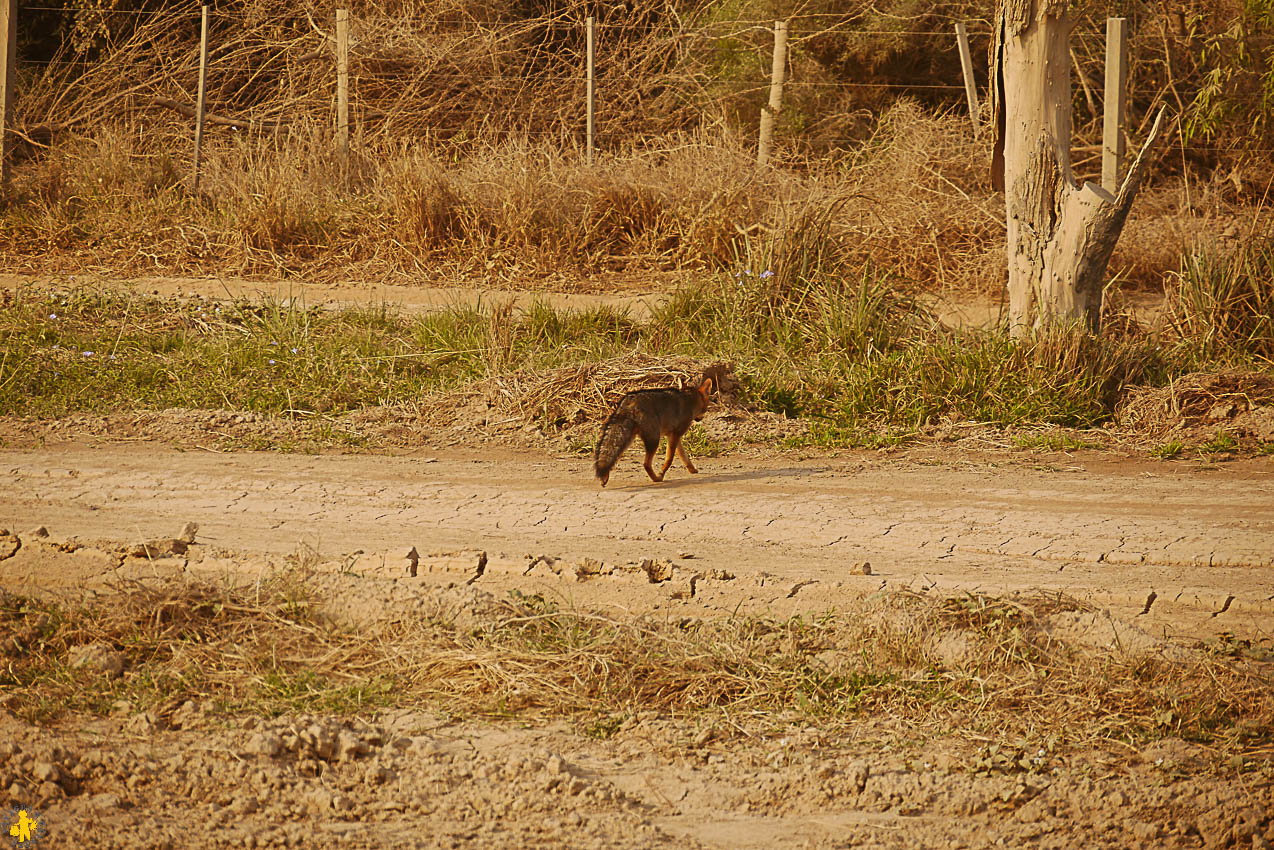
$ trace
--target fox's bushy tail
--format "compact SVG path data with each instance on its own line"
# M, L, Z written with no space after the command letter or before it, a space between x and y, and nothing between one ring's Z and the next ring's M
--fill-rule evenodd
M637 422L629 416L614 414L605 423L595 451L595 460L594 467L596 476L604 487L608 481L611 470L633 439L637 429Z

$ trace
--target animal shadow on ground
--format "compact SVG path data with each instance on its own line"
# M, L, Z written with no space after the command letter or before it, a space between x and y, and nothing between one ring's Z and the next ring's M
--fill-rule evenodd
M701 471L693 476L681 468L682 475L672 479L666 478L659 484L648 479L643 470L641 479L636 479L614 488L615 481L612 477L612 490L623 491L638 490L648 488L664 490L683 487L778 478L800 477L806 475L813 475L829 471L831 467L811 467L805 468L788 467L784 468L751 470L714 474Z

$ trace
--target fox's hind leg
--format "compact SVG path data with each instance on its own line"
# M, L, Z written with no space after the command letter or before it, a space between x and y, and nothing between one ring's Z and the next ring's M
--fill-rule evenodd
M645 448L645 456L644 467L652 481L657 482L661 482L665 472L667 471L667 465L665 465L663 470L657 474L654 470L652 464L655 454L658 448L659 436L656 434L653 440L646 434L641 434Z

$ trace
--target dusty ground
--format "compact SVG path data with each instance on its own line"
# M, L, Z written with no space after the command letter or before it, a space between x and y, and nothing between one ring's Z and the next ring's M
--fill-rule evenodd
M592 293L545 291L529 280L525 289L465 287L429 287L357 283L315 283L300 281L259 281L234 278L195 278L155 277L126 280L90 276L0 274L0 291L67 289L84 285L164 298L241 299L267 298L281 301L294 299L303 305L338 307L392 304L407 312L443 309L454 306L510 303L522 308L539 299L555 307L581 310L603 307L627 310L634 319L643 320L680 281L620 276L595 282ZM946 325L985 327L1000 321L1004 307L1001 298L964 292L925 294L922 299ZM1153 324L1163 310L1163 294L1154 292L1133 292L1120 296L1120 301L1142 324Z
M1056 619L1057 635L1109 653L1183 654L1223 633L1265 647L1274 637L1274 467L1268 459L1212 464L1023 457L847 454L812 458L764 454L702 459L697 477L677 467L663 485L648 485L632 452L602 491L579 456L495 447L436 449L405 456L251 454L51 435L45 445L0 449L0 521L21 545L0 548L0 585L10 592L106 594L124 578L198 577L242 582L265 574L299 551L314 564L311 580L342 616L370 621L450 593L533 592L584 609L669 617L850 611L880 589L908 588L932 594L1065 592L1094 606ZM976 750L996 737L938 736L920 743L889 717L863 718L848 736L776 721L774 735L645 714L602 741L567 723L491 723L399 710L364 717L226 717L192 701L160 717L131 710L39 728L0 713L0 781L12 804L36 805L46 818L48 846L663 847L1267 847L1274 838L1274 752L1258 752L1238 771L1227 769L1213 748L1170 737L1140 748L1102 746L1053 758L1027 772L978 769ZM177 533L187 521L199 523L197 543L180 556L123 557L121 547ZM634 565L647 558L674 563L673 580L653 585ZM421 556L417 578L408 576L405 555L413 546ZM478 551L490 554L485 572L475 575Z
M586 457L481 431L430 435L420 422L382 422L372 454L281 454L235 451L253 436L293 426L207 411L0 422L0 529L0 590L109 602L126 581L201 580L241 585L304 562L312 590L345 622L374 623L444 603L465 607L515 591L615 617L701 618L861 612L883 593L905 590L932 596L1065 594L1084 603L1049 620L1050 634L1106 657L1197 658L1202 644L1274 649L1274 460L1155 462L1102 453L977 452L941 442L900 453L782 453L758 446L700 460L697 477L676 466L662 485L649 485L632 450L603 491L591 477ZM192 700L155 713L120 704L110 716L75 716L35 727L0 709L0 806L34 806L43 816L44 846L89 847L901 847L1269 847L1274 840L1274 749L1250 748L1237 765L1217 747L1168 737L1138 746L1106 742L1059 752L1020 753L1029 768L1007 767L988 750L1002 740L996 729L916 729L897 717L864 716L835 732L781 715L738 727L726 717L675 718L642 712L602 739L575 722L489 721L403 709L359 717L224 715L206 701ZM391 302L421 310L514 293L261 285L164 279L129 284L160 295L304 297L308 303ZM554 297L560 305L622 304L640 314L648 295L630 290ZM175 535L189 522L198 523L196 542L181 552L138 552L141 542ZM984 324L997 308L989 302L946 306L949 322ZM731 424L712 415L704 425L729 446ZM673 566L658 584L639 566L645 560ZM0 278L0 288L31 285L30 279ZM420 554L415 577L405 555Z

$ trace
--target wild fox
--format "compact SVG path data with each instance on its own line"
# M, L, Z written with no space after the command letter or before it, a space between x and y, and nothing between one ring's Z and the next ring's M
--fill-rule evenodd
M646 450L644 466L652 481L660 482L670 467L675 453L680 456L690 473L698 473L681 444L681 439L693 422L702 419L708 404L708 394L712 387L712 378L706 378L700 386L684 389L673 388L640 390L625 394L604 424L595 452L595 472L603 487L607 484L612 468L636 435L640 434ZM669 437L667 459L657 475L652 467L652 461L663 434Z

